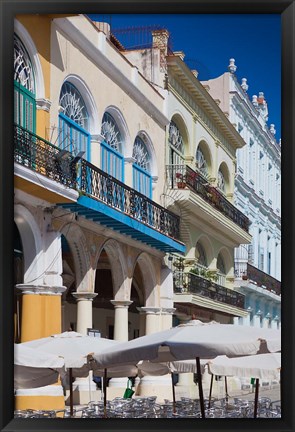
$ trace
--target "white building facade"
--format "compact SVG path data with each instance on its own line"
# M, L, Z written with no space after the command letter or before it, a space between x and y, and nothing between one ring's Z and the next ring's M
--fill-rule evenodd
M246 146L237 150L237 169L235 179L235 188L234 199L235 205L251 220L250 229L252 240L250 245L242 245L235 250L235 287L246 295L246 307L249 313L248 317L235 320L240 324L276 328L280 328L281 316L281 170L281 143L275 139L275 124L268 125L268 107L263 92L249 98L247 79L243 78L240 84L235 73L237 67L234 59L230 59L228 71L219 77L202 83L208 92L217 100L221 108L246 142Z

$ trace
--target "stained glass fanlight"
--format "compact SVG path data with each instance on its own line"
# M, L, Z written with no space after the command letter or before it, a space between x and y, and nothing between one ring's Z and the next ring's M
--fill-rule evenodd
M118 152L122 152L122 136L120 131L115 120L112 116L112 115L107 112L106 112L103 117L101 129L101 133L104 138L104 141L112 148Z
M59 100L60 105L63 109L63 114L85 130L88 130L88 113L83 99L80 93L73 84L69 82L65 82L62 87L60 97L60 102Z

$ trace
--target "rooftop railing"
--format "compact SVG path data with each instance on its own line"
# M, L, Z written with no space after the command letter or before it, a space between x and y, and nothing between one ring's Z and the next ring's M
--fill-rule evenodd
M249 233L250 220L245 215L229 202L223 194L215 187L210 185L207 179L198 172L195 171L187 165L167 165L167 177L168 183L171 188L183 188L187 187L199 195L206 201L244 230Z

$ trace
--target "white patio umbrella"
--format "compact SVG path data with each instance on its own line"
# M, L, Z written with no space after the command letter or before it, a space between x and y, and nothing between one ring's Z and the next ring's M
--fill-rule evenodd
M64 367L64 359L55 355L44 352L34 350L21 344L14 344L14 390L41 387L53 384L57 382L60 369Z
M171 329L148 335L126 342L111 348L98 355L94 355L96 362L102 367L107 367L132 363L134 364L141 360L148 360L158 362L170 362L195 358L197 370L200 401L202 417L205 417L202 386L200 358L214 358L219 355L236 356L251 355L255 354L260 350L271 352L281 351L281 336L279 330L257 328L227 324L220 324L215 322L207 323L203 323L197 320L193 320L188 323L180 325Z
M236 376L246 378L255 378L256 380L254 406L254 417L257 417L259 382L260 379L267 380L275 380L279 378L281 367L281 353L264 353L266 354L261 354L250 356L234 358L229 358L226 356L219 356L208 363L209 372L213 375L228 376Z
M88 376L90 369L87 358L88 355L94 352L101 352L105 349L118 344L116 341L102 338L97 338L80 334L74 331L70 331L31 341L20 344L35 350L57 355L63 357L65 366L65 368L69 370L70 394L70 404L71 416L73 413L73 400L72 377L75 376L84 377Z

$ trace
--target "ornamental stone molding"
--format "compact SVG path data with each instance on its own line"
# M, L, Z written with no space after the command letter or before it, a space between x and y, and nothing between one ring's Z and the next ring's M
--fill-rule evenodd
M48 112L50 112L50 108L52 103L49 99L43 98L39 98L37 99L36 100L36 105L37 109L42 110Z
M126 308L130 306L133 302L134 301L126 300L110 300L110 301L115 308Z
M16 286L15 284L15 288L19 290L24 294L43 295L61 295L65 292L67 288L64 286L59 286L39 285L21 284L17 284Z

